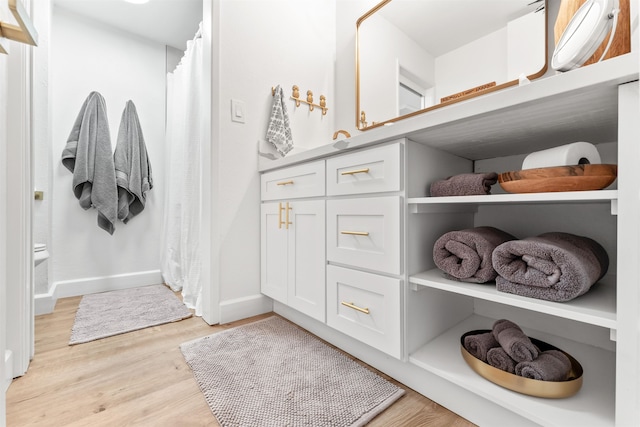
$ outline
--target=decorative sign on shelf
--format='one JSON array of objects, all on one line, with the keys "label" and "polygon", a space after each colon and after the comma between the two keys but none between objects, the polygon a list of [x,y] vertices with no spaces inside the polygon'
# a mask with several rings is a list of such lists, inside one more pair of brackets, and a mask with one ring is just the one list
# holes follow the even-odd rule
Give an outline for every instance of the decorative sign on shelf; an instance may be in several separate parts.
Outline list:
[{"label": "decorative sign on shelf", "polygon": [[441,98],[442,103],[462,97],[481,92],[482,91],[496,86],[496,81],[485,84],[454,94]]}]

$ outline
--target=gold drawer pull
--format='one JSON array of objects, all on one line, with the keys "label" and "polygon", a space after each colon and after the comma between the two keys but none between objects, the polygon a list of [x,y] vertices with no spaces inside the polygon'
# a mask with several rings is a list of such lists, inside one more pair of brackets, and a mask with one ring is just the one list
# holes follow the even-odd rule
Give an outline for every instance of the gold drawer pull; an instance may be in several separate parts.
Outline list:
[{"label": "gold drawer pull", "polygon": [[366,314],[370,314],[370,310],[367,308],[362,308],[357,306],[352,303],[350,303],[342,301],[341,304],[347,307],[363,313]]},{"label": "gold drawer pull", "polygon": [[364,236],[369,236],[369,232],[350,231],[340,231],[341,234],[351,235]]},{"label": "gold drawer pull", "polygon": [[359,169],[355,170],[347,171],[342,172],[341,175],[352,175],[362,173],[368,173],[370,169],[368,168],[362,168],[364,169]]},{"label": "gold drawer pull", "polygon": [[290,181],[284,181],[276,183],[276,185],[281,186],[287,185],[294,184],[294,181],[292,180],[288,180]]}]

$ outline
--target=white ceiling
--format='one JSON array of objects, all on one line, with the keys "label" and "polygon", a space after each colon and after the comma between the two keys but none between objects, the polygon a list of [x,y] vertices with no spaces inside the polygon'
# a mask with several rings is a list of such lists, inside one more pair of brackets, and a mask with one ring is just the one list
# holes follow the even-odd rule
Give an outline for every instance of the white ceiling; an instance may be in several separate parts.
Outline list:
[{"label": "white ceiling", "polygon": [[53,0],[55,6],[59,7],[149,39],[183,50],[186,48],[186,41],[193,38],[202,19],[202,0],[151,0],[145,4],[133,4],[120,0]]},{"label": "white ceiling", "polygon": [[505,26],[507,22],[528,13],[535,11],[539,4],[528,6],[533,0],[393,0],[381,9],[379,13],[419,44],[428,52],[436,56],[448,52],[491,33]]}]

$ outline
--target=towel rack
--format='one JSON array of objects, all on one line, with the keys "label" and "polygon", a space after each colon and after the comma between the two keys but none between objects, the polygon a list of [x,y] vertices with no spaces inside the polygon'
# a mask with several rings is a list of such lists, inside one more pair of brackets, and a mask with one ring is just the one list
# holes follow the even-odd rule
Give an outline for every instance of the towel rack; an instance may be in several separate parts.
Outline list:
[{"label": "towel rack", "polygon": [[3,43],[3,38],[34,46],[37,46],[37,42],[38,34],[21,1],[19,0],[7,0],[9,9],[15,18],[18,24],[18,26],[0,21],[0,53],[7,54],[8,51]]},{"label": "towel rack", "polygon": [[[315,104],[313,100],[313,92],[310,90],[307,91],[307,95],[306,100],[300,98],[299,86],[295,85],[292,88],[292,95],[290,98],[296,101],[296,107],[300,107],[301,103],[309,104],[309,111],[313,111],[316,106],[322,110],[322,115],[326,115],[328,108],[326,105],[326,98],[324,95],[320,95],[320,99],[319,104]],[[276,95],[275,94],[275,87],[272,87],[272,96]]]}]

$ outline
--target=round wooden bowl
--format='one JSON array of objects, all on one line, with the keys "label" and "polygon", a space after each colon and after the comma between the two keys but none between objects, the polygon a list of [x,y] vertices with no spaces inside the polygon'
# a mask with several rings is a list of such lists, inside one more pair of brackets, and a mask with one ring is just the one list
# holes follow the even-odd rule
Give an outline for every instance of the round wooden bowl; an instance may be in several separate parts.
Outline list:
[{"label": "round wooden bowl", "polygon": [[583,165],[562,166],[554,167],[529,169],[502,173],[498,175],[498,182],[505,191],[513,193],[563,192],[568,191],[580,191],[599,190],[605,188],[615,181],[617,174],[617,164],[585,164]]},{"label": "round wooden bowl", "polygon": [[570,360],[572,367],[565,381],[543,381],[523,377],[501,370],[490,365],[475,357],[464,348],[464,338],[469,335],[482,334],[491,330],[474,330],[463,334],[461,338],[461,352],[464,359],[469,366],[477,373],[484,378],[500,386],[519,393],[532,396],[546,398],[566,398],[574,395],[578,392],[582,385],[583,379],[583,369],[579,362],[567,353],[549,344],[531,337],[530,339],[541,351],[556,350],[563,352]]}]

